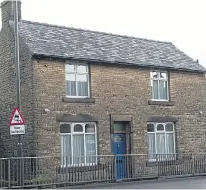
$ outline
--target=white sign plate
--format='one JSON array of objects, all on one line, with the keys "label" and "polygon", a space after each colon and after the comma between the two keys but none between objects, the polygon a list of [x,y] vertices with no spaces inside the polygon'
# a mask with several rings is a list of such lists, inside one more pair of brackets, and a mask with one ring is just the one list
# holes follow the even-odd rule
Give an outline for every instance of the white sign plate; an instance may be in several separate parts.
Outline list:
[{"label": "white sign plate", "polygon": [[25,134],[25,125],[14,125],[10,126],[10,135],[18,135]]}]

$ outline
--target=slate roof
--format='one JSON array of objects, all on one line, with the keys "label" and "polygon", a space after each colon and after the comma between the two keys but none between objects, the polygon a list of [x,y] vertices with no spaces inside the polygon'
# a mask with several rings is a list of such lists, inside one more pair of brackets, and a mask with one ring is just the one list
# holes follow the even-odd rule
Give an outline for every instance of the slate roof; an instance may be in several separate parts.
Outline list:
[{"label": "slate roof", "polygon": [[206,69],[184,53],[178,49],[170,42],[164,42],[145,39],[112,34],[106,33],[73,28],[40,23],[22,20],[20,24],[20,35],[24,40],[34,55],[42,55],[51,57],[80,59],[97,61],[120,64],[129,64],[142,66],[170,68],[175,69],[192,71],[205,72]]}]

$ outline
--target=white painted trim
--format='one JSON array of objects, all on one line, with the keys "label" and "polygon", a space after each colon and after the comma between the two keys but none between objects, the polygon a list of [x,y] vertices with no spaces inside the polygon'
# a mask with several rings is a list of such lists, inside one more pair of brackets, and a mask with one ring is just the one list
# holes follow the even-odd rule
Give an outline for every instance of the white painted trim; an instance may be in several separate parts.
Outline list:
[{"label": "white painted trim", "polygon": [[165,101],[169,102],[169,99],[150,99],[153,101],[157,101],[161,102]]},{"label": "white painted trim", "polygon": [[[66,84],[66,97],[71,98],[89,98],[90,96],[90,80],[89,69],[89,65],[86,63],[81,63],[83,64],[77,63],[76,63],[71,64],[75,66],[75,71],[71,72],[67,72],[66,69],[67,62],[65,65],[65,80],[67,81],[67,74],[73,74],[75,75],[76,89],[76,94],[78,94],[78,87],[76,77],[78,75],[86,75],[88,86],[88,95],[86,96],[71,96],[67,95],[67,82]],[[77,69],[77,65],[85,65],[86,67],[87,72],[79,72],[78,74]]]},{"label": "white painted trim", "polygon": [[[174,155],[175,153],[176,154],[176,144],[175,133],[175,127],[173,122],[147,122],[147,124],[154,124],[154,132],[147,132],[147,134],[154,134],[155,136],[155,152],[158,156],[157,152],[157,148],[156,137],[157,134],[161,134],[161,133],[165,135],[168,134],[173,134],[174,151]],[[172,124],[173,126],[173,131],[166,131],[165,128],[166,124]],[[163,124],[164,126],[164,131],[157,131],[157,125],[159,124]],[[171,158],[164,158],[166,159],[162,159],[162,161],[166,160],[170,160]],[[166,140],[165,142],[165,149],[166,147]],[[175,154],[175,157],[175,158],[173,158],[174,160],[176,157],[177,156]],[[154,160],[154,159],[148,159],[150,160]],[[156,158],[155,160],[156,161]]]},{"label": "white painted trim", "polygon": [[[74,153],[73,148],[73,136],[76,135],[83,135],[84,137],[84,164],[73,164],[73,160],[72,158],[72,164],[68,165],[71,166],[83,166],[92,165],[90,166],[95,165],[97,165],[97,159],[98,155],[97,148],[97,126],[96,122],[84,122],[86,123],[79,122],[81,123],[77,122],[61,122],[60,125],[63,124],[70,124],[71,128],[71,133],[60,133],[60,150],[62,149],[61,136],[66,136],[70,135],[71,137],[71,155],[73,159],[74,157],[73,156]],[[92,155],[90,156],[95,156],[96,158],[95,163],[86,163],[86,138],[85,136],[88,135],[94,135],[95,137],[95,145],[96,155]],[[85,128],[86,124],[87,124],[90,123],[94,124],[95,132],[93,133],[84,133],[86,132]],[[83,132],[74,132],[74,126],[76,125],[79,124],[83,126]],[[61,165],[61,166],[66,167],[65,165]],[[63,158],[60,159],[63,160]],[[62,153],[61,156],[62,158]]]},{"label": "white painted trim", "polygon": [[[150,70],[150,81],[152,89],[153,87],[153,82],[154,80],[158,81],[158,98],[159,96],[159,81],[166,81],[167,85],[167,99],[151,99],[154,101],[169,101],[170,94],[168,93],[170,93],[169,90],[169,84],[168,71],[162,70]],[[166,74],[166,79],[160,78],[159,75],[160,72],[165,72]],[[152,72],[156,72],[158,73],[158,77],[157,78],[153,78],[152,76]]]},{"label": "white painted trim", "polygon": [[80,98],[78,99],[85,98],[89,98],[89,96],[66,96],[66,98]]}]

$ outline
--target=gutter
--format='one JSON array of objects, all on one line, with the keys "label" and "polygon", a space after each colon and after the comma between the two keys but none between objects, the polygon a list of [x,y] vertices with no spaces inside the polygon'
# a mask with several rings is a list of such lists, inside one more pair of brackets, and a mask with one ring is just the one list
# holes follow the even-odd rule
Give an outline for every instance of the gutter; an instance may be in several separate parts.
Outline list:
[{"label": "gutter", "polygon": [[156,66],[147,64],[139,64],[129,63],[113,61],[107,61],[95,59],[91,59],[77,58],[74,57],[58,56],[46,54],[41,54],[33,53],[33,57],[37,59],[44,58],[52,60],[56,60],[67,61],[71,60],[76,61],[82,61],[90,63],[99,63],[106,64],[119,65],[135,67],[143,68],[156,69],[166,69],[176,71],[181,71],[197,73],[206,74],[206,69],[204,70],[198,70],[182,68],[167,67],[163,66]]}]

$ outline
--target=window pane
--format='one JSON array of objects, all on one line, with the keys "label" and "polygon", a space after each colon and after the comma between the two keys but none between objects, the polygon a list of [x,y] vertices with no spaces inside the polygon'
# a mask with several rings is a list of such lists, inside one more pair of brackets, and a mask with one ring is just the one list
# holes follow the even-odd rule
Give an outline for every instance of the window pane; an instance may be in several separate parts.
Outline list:
[{"label": "window pane", "polygon": [[152,73],[152,78],[158,78],[158,72],[154,71]]},{"label": "window pane", "polygon": [[154,124],[147,124],[147,132],[154,132]]},{"label": "window pane", "polygon": [[159,160],[165,159],[166,157],[165,152],[166,154],[165,147],[165,135],[164,133],[160,134],[162,133],[157,133],[156,136],[156,147]]},{"label": "window pane", "polygon": [[78,82],[78,96],[88,96],[88,83],[86,82]]},{"label": "window pane", "polygon": [[152,99],[159,99],[158,96],[158,81],[157,80],[153,80],[152,93]]},{"label": "window pane", "polygon": [[149,133],[148,136],[149,150],[149,159],[155,159],[156,157],[155,152],[156,154],[155,145],[155,134],[153,134]]},{"label": "window pane", "polygon": [[95,135],[85,135],[86,151],[86,163],[96,163],[96,146],[95,139]]},{"label": "window pane", "polygon": [[173,124],[169,123],[167,123],[165,127],[165,130],[168,131],[173,131]]},{"label": "window pane", "polygon": [[76,96],[76,82],[74,81],[67,81],[67,95],[70,96]]},{"label": "window pane", "polygon": [[167,81],[161,81],[160,79],[159,84],[159,95],[160,99],[162,99],[167,100],[168,98],[167,85]]},{"label": "window pane", "polygon": [[114,132],[117,131],[127,132],[126,131],[126,127],[124,123],[122,122],[115,122],[114,125]]},{"label": "window pane", "polygon": [[61,124],[60,127],[60,133],[71,133],[71,126],[68,124]]},{"label": "window pane", "polygon": [[76,81],[75,76],[75,74],[66,74],[66,80],[69,81]]},{"label": "window pane", "polygon": [[87,71],[87,66],[85,65],[77,65],[77,72],[80,73],[86,73]]},{"label": "window pane", "polygon": [[87,82],[87,74],[80,74],[82,75],[77,75],[77,81],[82,82]]},{"label": "window pane", "polygon": [[157,127],[157,131],[164,131],[164,125],[160,124],[158,124]]},{"label": "window pane", "polygon": [[167,78],[167,73],[165,72],[160,72],[160,78],[165,79]]},{"label": "window pane", "polygon": [[78,96],[88,96],[88,84],[87,75],[77,75],[77,80],[78,92]]},{"label": "window pane", "polygon": [[85,133],[95,133],[95,125],[93,124],[86,124],[85,127]]},{"label": "window pane", "polygon": [[76,87],[75,74],[68,74],[66,75],[67,85],[67,95],[70,96],[76,96]]},{"label": "window pane", "polygon": [[71,159],[72,154],[70,153],[72,153],[71,148],[71,135],[61,135],[60,140],[61,138],[61,164],[64,165],[68,165],[72,164],[72,157]]},{"label": "window pane", "polygon": [[67,74],[69,72],[74,72],[75,70],[75,65],[73,64],[66,64],[66,70]]},{"label": "window pane", "polygon": [[167,158],[175,158],[175,156],[174,152],[175,154],[174,149],[175,151],[174,146],[174,137],[173,133],[167,133],[166,136],[166,146],[167,144],[166,151],[167,155],[168,153]]},{"label": "window pane", "polygon": [[83,126],[79,124],[76,124],[74,127],[74,132],[83,132]]},{"label": "window pane", "polygon": [[73,135],[73,163],[76,164],[83,164],[85,163],[84,159],[85,161],[84,152],[84,135]]}]

